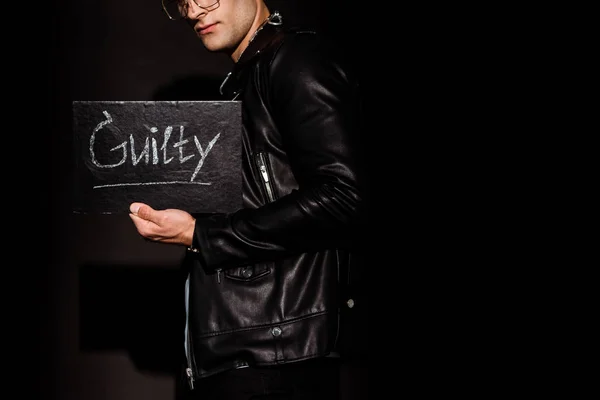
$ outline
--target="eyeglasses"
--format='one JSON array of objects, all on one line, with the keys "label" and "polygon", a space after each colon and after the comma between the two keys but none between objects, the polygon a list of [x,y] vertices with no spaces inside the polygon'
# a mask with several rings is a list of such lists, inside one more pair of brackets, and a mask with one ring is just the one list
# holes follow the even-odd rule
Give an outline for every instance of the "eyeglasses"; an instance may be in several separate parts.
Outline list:
[{"label": "eyeglasses", "polygon": [[220,4],[220,0],[161,0],[163,9],[167,15],[169,19],[174,20],[178,20],[182,19],[187,18],[190,5],[190,2],[193,1],[196,6],[208,12],[218,8]]}]

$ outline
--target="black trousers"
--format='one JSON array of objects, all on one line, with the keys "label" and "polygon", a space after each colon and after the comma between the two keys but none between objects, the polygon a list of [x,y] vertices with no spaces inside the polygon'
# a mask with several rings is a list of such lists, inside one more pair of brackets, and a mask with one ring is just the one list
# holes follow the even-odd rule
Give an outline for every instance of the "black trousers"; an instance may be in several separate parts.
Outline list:
[{"label": "black trousers", "polygon": [[183,373],[177,384],[177,400],[336,400],[340,400],[340,360],[333,358],[314,359],[277,366],[241,368],[220,373],[201,379],[196,380],[194,390],[190,390]]}]

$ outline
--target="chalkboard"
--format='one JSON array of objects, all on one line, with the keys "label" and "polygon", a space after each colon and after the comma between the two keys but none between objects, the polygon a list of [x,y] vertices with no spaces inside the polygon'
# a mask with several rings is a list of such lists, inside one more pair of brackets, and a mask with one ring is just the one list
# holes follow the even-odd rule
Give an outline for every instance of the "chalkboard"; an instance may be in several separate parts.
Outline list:
[{"label": "chalkboard", "polygon": [[177,208],[193,213],[227,212],[239,209],[242,203],[241,186],[241,101],[74,101],[72,105],[74,144],[74,158],[73,213],[128,213],[131,202],[144,202],[156,209]]}]

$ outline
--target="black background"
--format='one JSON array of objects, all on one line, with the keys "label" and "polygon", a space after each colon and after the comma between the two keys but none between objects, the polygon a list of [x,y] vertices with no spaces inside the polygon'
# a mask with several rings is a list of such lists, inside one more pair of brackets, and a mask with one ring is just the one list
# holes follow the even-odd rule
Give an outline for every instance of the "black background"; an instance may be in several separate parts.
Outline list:
[{"label": "black background", "polygon": [[[12,131],[5,189],[7,218],[14,222],[7,224],[11,255],[6,264],[5,287],[7,296],[6,343],[14,362],[7,363],[11,378],[8,384],[22,396],[45,399],[158,398],[162,393],[169,399],[173,348],[168,347],[178,342],[176,333],[166,327],[179,316],[173,314],[179,294],[175,280],[182,249],[165,249],[138,237],[127,216],[74,216],[70,211],[71,155],[71,101],[76,100],[208,100],[216,98],[218,86],[231,65],[227,57],[207,53],[188,27],[165,19],[158,1],[71,1],[45,3],[27,10],[19,9],[12,14],[23,18],[5,34],[8,39],[17,35],[22,39],[8,42],[6,52],[11,55],[7,64],[5,97],[11,107],[5,116],[6,131]],[[357,10],[340,1],[303,1],[270,1],[271,9],[280,10],[290,24],[312,26],[338,39],[356,61],[360,61],[362,28],[355,26]],[[366,367],[364,363],[352,367],[345,378],[349,398],[358,398],[366,389]],[[377,128],[377,137],[365,145],[375,147],[386,132]],[[369,55],[369,62],[381,63],[386,57],[383,53]],[[362,64],[357,63],[363,76]]]}]

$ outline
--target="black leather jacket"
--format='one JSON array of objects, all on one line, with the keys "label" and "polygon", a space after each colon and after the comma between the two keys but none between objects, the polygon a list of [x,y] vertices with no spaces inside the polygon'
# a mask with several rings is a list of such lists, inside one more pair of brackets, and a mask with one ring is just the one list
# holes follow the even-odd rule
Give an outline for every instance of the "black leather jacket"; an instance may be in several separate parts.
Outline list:
[{"label": "black leather jacket", "polygon": [[193,243],[199,253],[187,253],[186,264],[190,275],[189,290],[190,367],[196,377],[202,377],[230,368],[291,362],[339,353],[341,336],[339,316],[350,296],[347,283],[353,267],[353,236],[360,226],[363,205],[359,135],[360,120],[357,82],[335,58],[335,47],[327,47],[314,32],[286,31],[280,26],[266,24],[249,45],[224,85],[229,100],[241,100],[243,127],[242,139],[243,209],[230,214],[215,214],[197,218]]}]

